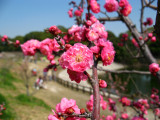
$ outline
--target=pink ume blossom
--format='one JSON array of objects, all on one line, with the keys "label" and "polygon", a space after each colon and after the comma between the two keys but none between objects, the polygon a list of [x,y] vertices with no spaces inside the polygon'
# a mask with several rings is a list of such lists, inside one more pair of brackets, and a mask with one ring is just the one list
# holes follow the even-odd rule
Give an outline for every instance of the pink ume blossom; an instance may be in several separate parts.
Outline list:
[{"label": "pink ume blossom", "polygon": [[47,56],[52,54],[52,51],[58,52],[60,50],[60,46],[55,39],[46,38],[46,39],[41,42],[40,45],[40,50],[42,54],[47,55]]},{"label": "pink ume blossom", "polygon": [[80,27],[77,25],[73,25],[68,31],[68,33],[72,35],[76,33],[74,32],[79,32],[81,28],[82,27]]},{"label": "pink ume blossom", "polygon": [[80,110],[76,104],[76,101],[72,99],[68,100],[67,98],[62,98],[61,102],[60,103],[56,105],[56,112],[64,113],[69,114],[70,112],[80,114]]},{"label": "pink ume blossom", "polygon": [[23,50],[24,55],[28,55],[31,56],[35,55],[37,48],[38,50],[40,46],[40,42],[38,40],[32,39],[30,40],[29,40],[23,44],[21,46],[22,52]]},{"label": "pink ume blossom", "polygon": [[107,120],[114,120],[113,116],[109,115],[104,119]]},{"label": "pink ume blossom", "polygon": [[49,29],[49,32],[54,35],[57,35],[61,33],[61,31],[58,27],[54,25],[55,26],[51,26]]},{"label": "pink ume blossom", "polygon": [[115,0],[106,0],[106,2],[104,6],[104,8],[108,11],[106,12],[110,12],[117,11],[119,6],[117,1]]},{"label": "pink ume blossom", "polygon": [[54,59],[54,55],[48,55],[47,58],[49,60],[53,60]]},{"label": "pink ume blossom", "polygon": [[104,67],[105,66],[109,65],[113,62],[115,54],[114,48],[112,43],[108,41],[105,43],[108,44],[104,47],[103,48],[101,52],[101,56]]},{"label": "pink ume blossom", "polygon": [[122,101],[122,105],[125,106],[130,106],[131,104],[131,100],[130,100],[126,97],[122,97],[120,101],[121,103]]},{"label": "pink ume blossom", "polygon": [[160,117],[160,109],[158,108],[156,108],[154,112],[155,112],[155,115]]},{"label": "pink ume blossom", "polygon": [[59,116],[58,113],[62,114],[66,114],[70,115],[74,113],[76,114],[80,114],[80,110],[76,104],[76,101],[72,99],[68,100],[67,98],[62,98],[60,103],[56,105],[56,111],[52,110],[53,114],[54,115],[50,114],[48,117],[48,120],[64,120],[62,119],[71,120],[87,120],[84,118],[72,117],[68,117],[64,118],[63,116]]},{"label": "pink ume blossom", "polygon": [[69,69],[68,68],[67,73],[68,73],[71,80],[72,81],[77,81],[75,82],[80,83],[82,79],[84,81],[85,81],[89,78],[82,72],[76,72]]},{"label": "pink ume blossom", "polygon": [[76,44],[73,45],[75,46],[70,47],[67,51],[63,53],[59,60],[61,66],[64,68],[70,69],[70,70],[78,72],[83,72],[88,69],[93,65],[93,53],[87,46],[80,43],[76,43]]},{"label": "pink ume blossom", "polygon": [[155,63],[153,63],[149,65],[149,70],[153,75],[157,75],[156,74],[160,69],[159,64]]},{"label": "pink ume blossom", "polygon": [[[93,109],[93,94],[92,96],[91,94],[90,99],[91,100],[87,101],[86,105],[87,109],[91,112]],[[100,105],[104,111],[107,107],[107,102],[103,100],[103,96],[100,95]]]},{"label": "pink ume blossom", "polygon": [[152,18],[147,18],[147,20],[146,21],[149,26],[150,26],[154,23],[153,22]]},{"label": "pink ume blossom", "polygon": [[119,6],[122,7],[124,7],[129,4],[128,0],[120,0],[119,2]]},{"label": "pink ume blossom", "polygon": [[5,34],[1,39],[2,42],[5,42],[8,38],[7,34],[6,36]]},{"label": "pink ume blossom", "polygon": [[99,13],[100,11],[100,5],[98,4],[96,0],[90,0],[90,9],[91,9],[93,13]]},{"label": "pink ume blossom", "polygon": [[129,117],[127,113],[123,113],[122,115],[121,113],[121,117],[124,119],[127,119]]},{"label": "pink ume blossom", "polygon": [[4,39],[8,39],[8,36],[6,35],[3,36]]},{"label": "pink ume blossom", "polygon": [[80,6],[77,10],[76,9],[74,13],[75,15],[76,16],[81,16],[83,12],[83,10]]},{"label": "pink ume blossom", "polygon": [[149,120],[142,117],[138,117],[136,116],[131,119],[132,120]]},{"label": "pink ume blossom", "polygon": [[93,41],[98,39],[99,37],[98,33],[95,32],[97,31],[95,31],[91,29],[92,30],[88,30],[90,31],[86,34],[86,38],[87,37],[89,41]]},{"label": "pink ume blossom", "polygon": [[127,16],[131,13],[132,9],[132,6],[129,4],[127,4],[124,8],[119,11],[125,16]]},{"label": "pink ume blossom", "polygon": [[94,54],[98,54],[100,51],[100,47],[96,46],[91,47],[90,49]]},{"label": "pink ume blossom", "polygon": [[102,24],[98,21],[94,23],[91,27],[97,34],[98,32],[98,35],[102,38],[107,38],[108,36],[108,34],[105,30],[105,28],[103,24]]}]

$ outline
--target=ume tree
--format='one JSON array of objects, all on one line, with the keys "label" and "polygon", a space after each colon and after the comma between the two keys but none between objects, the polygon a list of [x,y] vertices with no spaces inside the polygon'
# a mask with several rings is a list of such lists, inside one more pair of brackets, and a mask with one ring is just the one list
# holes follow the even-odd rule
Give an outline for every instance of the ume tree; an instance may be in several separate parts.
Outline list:
[{"label": "ume tree", "polygon": [[[151,32],[147,32],[145,28],[146,26],[150,26],[153,24],[153,20],[149,17],[144,22],[143,16],[145,8],[148,7],[157,11],[157,7],[151,4],[156,0],[141,0],[140,26],[141,30],[139,32],[135,25],[132,21],[128,16],[132,11],[132,7],[129,2],[129,0],[105,0],[105,5],[100,5],[98,0],[80,0],[78,4],[77,1],[72,1],[69,3],[72,7],[68,12],[69,17],[74,17],[76,22],[72,27],[68,29],[68,32],[62,32],[59,28],[55,26],[51,26],[47,31],[54,36],[52,39],[48,38],[40,42],[40,41],[33,39],[29,40],[22,45],[18,40],[14,43],[8,40],[6,35],[2,37],[2,42],[6,41],[9,44],[13,44],[16,46],[21,46],[24,55],[32,56],[39,52],[46,56],[50,63],[54,68],[58,65],[67,70],[67,72],[71,80],[79,83],[83,81],[89,80],[91,84],[93,89],[93,93],[90,97],[86,104],[88,111],[83,108],[80,109],[77,105],[75,100],[72,99],[62,98],[61,102],[57,104],[52,114],[48,116],[48,120],[84,120],[88,118],[95,120],[137,120],[146,120],[148,119],[144,116],[148,114],[148,109],[152,110],[156,120],[160,115],[160,102],[157,89],[153,89],[150,97],[142,96],[144,97],[135,101],[128,98],[124,96],[119,98],[120,105],[122,103],[123,108],[128,107],[132,108],[137,113],[133,116],[129,116],[127,113],[127,109],[120,111],[116,108],[116,102],[112,98],[108,97],[106,102],[101,94],[100,96],[99,87],[104,88],[108,86],[105,80],[99,80],[97,72],[97,66],[100,61],[103,63],[103,66],[111,65],[114,60],[115,52],[113,45],[108,39],[108,33],[105,29],[104,22],[111,21],[122,21],[126,25],[128,29],[131,33],[133,38],[131,41],[137,50],[138,51],[136,55],[133,54],[128,47],[125,41],[128,40],[128,34],[122,34],[122,40],[119,44],[119,46],[124,46],[129,52],[132,56],[136,58],[143,57],[145,58],[149,67],[149,71],[160,81],[160,68],[155,57],[152,54],[147,44],[149,40],[150,42],[156,42],[156,38]],[[105,116],[100,116],[100,108],[106,110],[108,105],[108,109],[114,114]],[[54,60],[55,56],[55,53],[62,53],[59,58],[59,64]],[[93,72],[93,76],[91,76],[85,71],[92,68]],[[106,13],[113,13],[111,12],[117,13],[117,16],[111,17]],[[95,17],[95,14],[103,14],[105,17],[97,18]],[[135,71],[120,71],[123,73],[131,73]],[[71,40],[75,42],[74,45],[69,44]],[[106,11],[101,11],[102,6]],[[140,71],[136,71],[138,73],[142,73]]]}]

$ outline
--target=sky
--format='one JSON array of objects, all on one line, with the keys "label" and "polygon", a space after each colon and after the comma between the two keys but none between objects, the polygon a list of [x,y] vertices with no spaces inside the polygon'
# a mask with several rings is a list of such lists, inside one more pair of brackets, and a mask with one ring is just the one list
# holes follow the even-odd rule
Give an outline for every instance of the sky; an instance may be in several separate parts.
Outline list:
[{"label": "sky", "polygon": [[[0,0],[0,35],[7,35],[12,38],[19,35],[24,35],[32,31],[42,31],[47,28],[54,25],[62,25],[67,28],[68,28],[75,24],[74,18],[69,18],[68,13],[67,15],[68,10],[72,7],[68,3],[72,0]],[[140,14],[140,0],[128,0],[130,3],[132,7],[132,12],[129,16],[133,22],[134,22],[138,29],[140,28],[139,20]],[[106,30],[110,30],[111,31],[117,36],[122,32],[126,32],[127,30],[126,26],[121,22],[106,22],[105,26]],[[144,19],[148,18],[146,17],[151,17],[154,21],[155,24],[156,12],[156,11],[147,8],[144,15]],[[105,0],[99,0],[98,3],[100,3],[102,9],[100,10],[105,11],[103,7]],[[109,13],[108,15],[112,16],[116,16],[118,14],[114,13]],[[98,13],[97,17],[106,17],[103,15]],[[157,2],[157,0],[154,3],[155,6]],[[76,1],[81,1],[79,0],[73,0]]]}]

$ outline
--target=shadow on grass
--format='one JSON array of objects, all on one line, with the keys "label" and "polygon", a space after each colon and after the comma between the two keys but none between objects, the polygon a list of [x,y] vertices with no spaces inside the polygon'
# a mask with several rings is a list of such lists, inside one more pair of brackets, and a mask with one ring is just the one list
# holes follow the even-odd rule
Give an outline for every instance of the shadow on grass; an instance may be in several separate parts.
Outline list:
[{"label": "shadow on grass", "polygon": [[16,99],[17,100],[18,100],[20,104],[27,105],[32,107],[37,106],[43,107],[49,110],[52,108],[48,106],[50,105],[48,105],[40,99],[36,98],[32,96],[28,96],[25,94],[21,94],[17,96]]},{"label": "shadow on grass", "polygon": [[8,70],[10,69],[5,68],[1,68],[0,71],[0,88],[2,88],[16,90],[16,88],[13,83],[13,82],[17,82],[19,80],[13,76],[13,74]]}]

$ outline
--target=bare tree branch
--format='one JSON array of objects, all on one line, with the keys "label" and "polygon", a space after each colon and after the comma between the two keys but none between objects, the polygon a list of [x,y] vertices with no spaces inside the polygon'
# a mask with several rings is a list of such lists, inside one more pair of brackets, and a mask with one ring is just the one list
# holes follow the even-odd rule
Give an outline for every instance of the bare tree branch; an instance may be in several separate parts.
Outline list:
[{"label": "bare tree branch", "polygon": [[156,35],[157,33],[157,38],[160,39],[160,35],[159,37],[160,33],[160,0],[158,0],[157,6],[158,6],[156,19],[155,26],[154,27]]},{"label": "bare tree branch", "polygon": [[122,19],[119,17],[105,17],[101,18],[98,18],[99,21],[120,21]]},{"label": "bare tree branch", "polygon": [[105,69],[101,67],[98,67],[97,70],[108,72],[118,74],[126,73],[127,74],[137,74],[150,75],[151,73],[150,72],[142,71],[133,70],[129,71],[130,70],[125,70],[117,71]]},{"label": "bare tree branch", "polygon": [[144,6],[152,8],[153,10],[157,10],[159,8],[155,7],[157,6],[151,5],[155,0],[153,0],[149,2],[147,1],[149,0],[144,0],[146,5]]},{"label": "bare tree branch", "polygon": [[144,8],[144,2],[145,1],[141,0],[141,11],[140,22],[141,32],[143,36],[144,31],[143,26],[143,20],[144,10],[145,6]]},{"label": "bare tree branch", "polygon": [[137,55],[134,55],[133,53],[129,48],[127,44],[125,44],[125,47],[126,49],[133,58],[141,58],[143,56],[140,56],[140,51],[138,51]]}]

